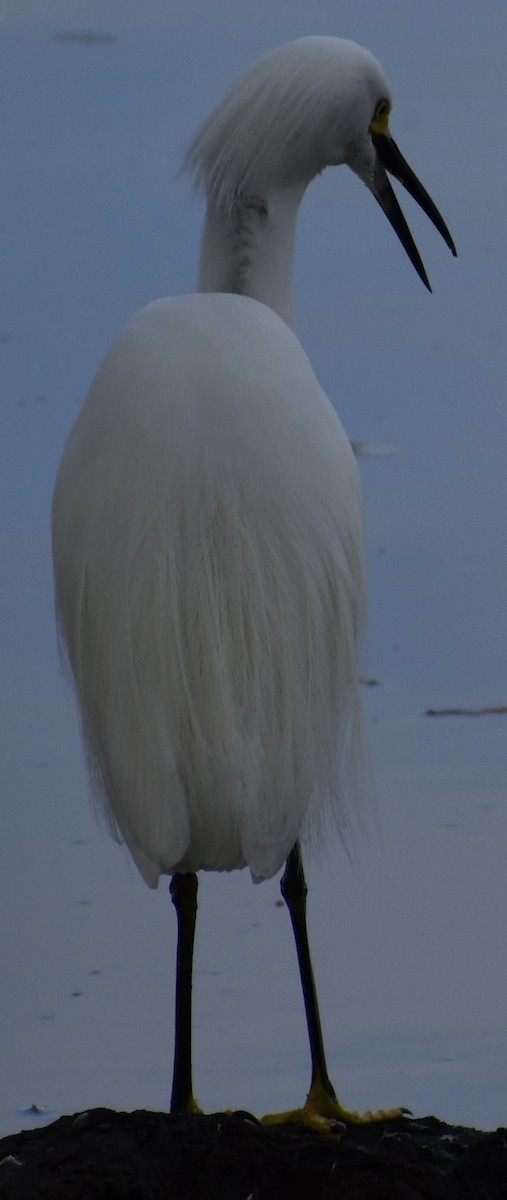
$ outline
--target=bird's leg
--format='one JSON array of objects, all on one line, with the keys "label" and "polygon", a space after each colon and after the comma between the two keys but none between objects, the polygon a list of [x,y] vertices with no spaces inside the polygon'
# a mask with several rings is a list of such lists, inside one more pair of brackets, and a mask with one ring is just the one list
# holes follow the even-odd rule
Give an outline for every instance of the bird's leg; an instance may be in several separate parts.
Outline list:
[{"label": "bird's leg", "polygon": [[307,932],[306,911],[307,888],[299,846],[297,842],[287,861],[285,871],[281,880],[281,894],[287,905],[293,929],[297,954],[304,1001],[311,1055],[311,1082],[308,1101],[317,1091],[322,1099],[327,1098],[335,1102],[336,1096],[327,1072],[317,994]]},{"label": "bird's leg", "polygon": [[338,1100],[328,1074],[324,1050],[320,1017],[314,976],[310,953],[306,919],[306,902],[307,890],[299,846],[297,842],[286,863],[286,868],[281,881],[281,892],[289,910],[295,939],[307,1022],[311,1056],[311,1081],[309,1093],[302,1108],[283,1113],[269,1114],[261,1119],[263,1124],[270,1124],[287,1122],[304,1124],[327,1133],[334,1133],[337,1122],[360,1124],[378,1120],[403,1118],[405,1110],[398,1109],[359,1113],[344,1108]]},{"label": "bird's leg", "polygon": [[178,927],[175,1014],[175,1042],[171,1109],[171,1113],[192,1112],[200,1111],[193,1097],[192,1084],[192,974],[194,941],[197,906],[197,876],[193,873],[177,873],[172,877],[170,885],[170,894],[176,910]]}]

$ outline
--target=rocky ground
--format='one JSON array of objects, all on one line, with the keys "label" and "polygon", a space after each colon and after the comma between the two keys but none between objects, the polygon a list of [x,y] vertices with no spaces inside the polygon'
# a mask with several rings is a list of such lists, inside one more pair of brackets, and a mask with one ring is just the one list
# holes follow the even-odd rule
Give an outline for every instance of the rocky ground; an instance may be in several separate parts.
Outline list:
[{"label": "rocky ground", "polygon": [[294,1126],[263,1128],[247,1114],[223,1114],[178,1116],[142,1111],[127,1113],[97,1109],[60,1119],[46,1127],[13,1135],[0,1141],[0,1200],[241,1200],[430,1200],[507,1200],[507,1129],[489,1133],[445,1125],[431,1117],[342,1129],[338,1140]]}]

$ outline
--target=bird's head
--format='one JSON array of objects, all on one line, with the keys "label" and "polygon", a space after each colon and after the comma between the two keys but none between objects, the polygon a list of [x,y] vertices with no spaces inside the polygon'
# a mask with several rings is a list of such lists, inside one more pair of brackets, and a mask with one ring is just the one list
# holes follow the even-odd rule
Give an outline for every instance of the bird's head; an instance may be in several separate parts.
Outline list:
[{"label": "bird's head", "polygon": [[241,198],[265,199],[267,210],[271,194],[290,188],[303,190],[311,180],[328,166],[347,164],[364,182],[383,209],[425,285],[429,288],[428,277],[388,177],[388,173],[398,179],[428,215],[454,254],[455,248],[449,231],[432,200],[402,156],[391,135],[389,125],[392,102],[389,85],[380,64],[369,52],[352,42],[332,37],[306,37],[283,45],[251,67],[201,129],[188,153],[187,165],[212,203],[226,213],[233,210]]}]

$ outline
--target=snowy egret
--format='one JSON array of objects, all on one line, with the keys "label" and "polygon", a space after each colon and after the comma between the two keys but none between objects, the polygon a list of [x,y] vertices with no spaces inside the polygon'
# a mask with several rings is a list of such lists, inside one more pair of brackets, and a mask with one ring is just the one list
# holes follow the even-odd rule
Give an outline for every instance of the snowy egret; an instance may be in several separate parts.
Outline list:
[{"label": "snowy egret", "polygon": [[305,885],[299,844],[327,805],[343,820],[347,773],[357,755],[358,722],[357,648],[364,598],[362,503],[357,467],[349,441],[293,332],[292,259],[298,209],[308,183],[328,165],[347,164],[369,188],[393,226],[425,285],[429,280],[386,173],[394,174],[421,206],[455,254],[453,241],[436,207],[401,155],[388,129],[392,97],[384,73],[374,57],[352,42],[315,36],[284,45],[249,70],[203,127],[190,149],[187,164],[208,201],[197,294],[159,299],[134,316],[103,361],[63,454],[54,500],[54,555],[59,628],[74,677],[93,782],[115,835],[125,840],[147,884],[156,887],[161,873],[169,874],[178,923],[175,1051],[171,1110],[194,1109],[191,1069],[191,985],[198,870],[227,871],[248,866],[256,882],[271,877],[286,863],[281,885],[294,928],[309,1033],[312,1070],[310,1091],[300,1116],[316,1121],[350,1114],[338,1103],[327,1072],[305,922]]}]

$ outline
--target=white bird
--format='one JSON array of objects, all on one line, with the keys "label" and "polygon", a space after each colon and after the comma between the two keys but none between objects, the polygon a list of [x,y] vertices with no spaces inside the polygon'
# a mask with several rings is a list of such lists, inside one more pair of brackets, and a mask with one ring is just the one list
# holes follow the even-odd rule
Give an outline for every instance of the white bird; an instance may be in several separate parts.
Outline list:
[{"label": "white bird", "polygon": [[256,882],[271,877],[287,862],[281,886],[294,926],[310,1040],[312,1071],[308,1101],[294,1116],[316,1122],[350,1115],[338,1102],[327,1071],[305,924],[305,892],[299,842],[322,822],[325,808],[344,821],[347,776],[356,756],[359,724],[357,648],[364,601],[362,500],[358,471],[348,438],[293,331],[293,248],[299,205],[311,180],[327,166],[348,164],[378,201],[427,287],[427,276],[386,174],[392,173],[420,204],[455,254],[452,239],[437,209],[401,155],[389,132],[391,91],[378,61],[354,43],[330,37],[310,37],[282,46],[250,69],[200,130],[186,160],[208,202],[197,294],[155,300],[132,318],[103,361],[64,451],[54,497],[54,557],[59,628],[75,682],[93,783],[115,835],[126,842],[147,884],[157,886],[160,874],[169,874],[178,920],[175,1052],[171,1111],[194,1110],[191,1068],[191,978],[198,870],[228,871],[248,866]]}]

